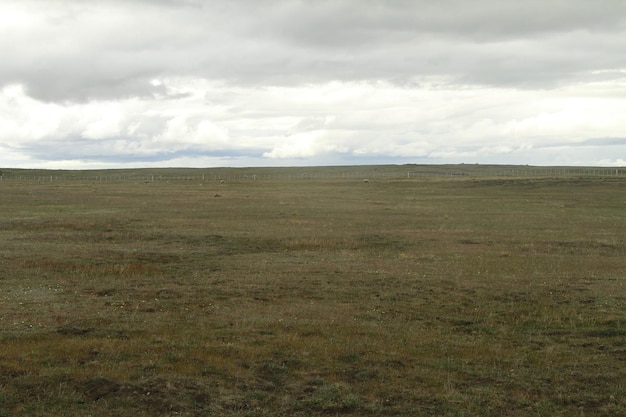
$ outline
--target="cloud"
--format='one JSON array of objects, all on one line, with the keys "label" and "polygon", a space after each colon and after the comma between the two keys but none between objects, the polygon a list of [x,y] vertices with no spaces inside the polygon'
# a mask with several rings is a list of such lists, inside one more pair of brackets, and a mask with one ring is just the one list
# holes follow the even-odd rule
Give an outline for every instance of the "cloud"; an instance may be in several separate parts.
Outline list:
[{"label": "cloud", "polygon": [[453,82],[500,86],[552,87],[567,79],[587,77],[593,69],[619,69],[624,67],[623,51],[626,46],[625,28],[626,4],[620,1],[530,1],[524,2],[484,0],[480,2],[432,1],[329,0],[313,1],[152,2],[140,1],[67,2],[27,0],[23,2],[9,2],[3,9],[19,22],[0,29],[0,43],[5,57],[0,74],[0,83],[21,83],[32,97],[48,101],[123,98],[163,94],[163,89],[149,82],[152,78],[172,75],[224,80],[230,83],[256,85],[292,85],[304,82],[324,83],[334,80],[384,80],[401,83],[413,82],[425,76],[442,76]]},{"label": "cloud", "polygon": [[[562,161],[577,162],[620,161],[613,156],[625,149],[620,139],[625,129],[626,85],[626,3],[618,0],[468,1],[454,0],[355,0],[251,1],[106,0],[95,2],[48,0],[5,1],[0,4],[0,49],[4,52],[0,71],[0,149],[7,163],[53,165],[66,161],[85,161],[83,165],[149,163],[284,163],[423,160],[430,161]],[[561,155],[553,155],[551,144],[559,144]]]}]

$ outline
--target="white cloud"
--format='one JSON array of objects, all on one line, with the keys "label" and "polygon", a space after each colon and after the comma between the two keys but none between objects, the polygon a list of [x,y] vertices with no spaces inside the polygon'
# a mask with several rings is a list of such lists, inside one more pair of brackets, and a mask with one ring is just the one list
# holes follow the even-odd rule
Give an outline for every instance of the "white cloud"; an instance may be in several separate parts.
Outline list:
[{"label": "white cloud", "polygon": [[81,134],[81,137],[88,139],[102,139],[110,137],[119,136],[121,132],[121,126],[120,126],[122,115],[119,106],[115,103],[105,103],[102,105],[94,105],[92,110],[93,114],[89,115],[85,128]]},{"label": "white cloud", "polygon": [[291,135],[281,141],[279,141],[271,151],[263,153],[264,157],[276,159],[308,158],[309,157],[323,156],[332,153],[346,153],[350,151],[349,147],[341,143],[338,136],[333,135],[328,131],[323,129],[321,130],[311,130]]},{"label": "white cloud", "polygon": [[625,167],[626,165],[626,161],[622,158],[609,159],[611,158],[607,159],[604,159],[596,161],[593,165],[600,166],[608,166],[621,167]]}]

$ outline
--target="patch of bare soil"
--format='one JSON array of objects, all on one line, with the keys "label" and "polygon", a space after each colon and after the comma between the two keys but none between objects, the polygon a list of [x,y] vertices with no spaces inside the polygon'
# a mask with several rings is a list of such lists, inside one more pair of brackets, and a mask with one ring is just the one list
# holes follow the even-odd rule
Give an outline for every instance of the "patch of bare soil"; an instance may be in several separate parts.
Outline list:
[{"label": "patch of bare soil", "polygon": [[131,383],[121,383],[102,377],[98,377],[88,380],[83,386],[83,394],[90,401],[105,402],[109,404],[135,408],[148,411],[153,415],[170,415],[171,413],[192,412],[196,414],[209,411],[215,395],[211,387],[199,381],[187,378],[166,379],[161,377],[146,379]]}]

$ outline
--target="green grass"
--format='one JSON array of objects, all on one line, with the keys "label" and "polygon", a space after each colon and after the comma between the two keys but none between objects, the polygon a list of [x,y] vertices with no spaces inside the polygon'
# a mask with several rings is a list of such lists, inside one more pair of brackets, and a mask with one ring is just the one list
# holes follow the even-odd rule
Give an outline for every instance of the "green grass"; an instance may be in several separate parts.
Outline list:
[{"label": "green grass", "polygon": [[366,184],[355,178],[280,180],[118,182],[62,181],[48,183],[0,181],[0,416],[171,416],[330,416],[528,416],[612,416],[626,414],[626,245],[626,184],[621,178],[381,178]]}]

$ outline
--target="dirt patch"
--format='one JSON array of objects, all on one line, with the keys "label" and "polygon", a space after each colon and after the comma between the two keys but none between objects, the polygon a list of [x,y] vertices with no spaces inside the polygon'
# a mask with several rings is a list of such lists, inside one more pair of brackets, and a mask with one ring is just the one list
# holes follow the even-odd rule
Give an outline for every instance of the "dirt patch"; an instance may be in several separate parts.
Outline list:
[{"label": "dirt patch", "polygon": [[95,326],[88,322],[77,321],[60,326],[55,330],[59,334],[70,337],[77,337],[89,335],[90,336],[111,339],[118,339],[123,340],[130,339],[126,331],[112,328],[100,327]]},{"label": "dirt patch", "polygon": [[168,379],[160,377],[142,380],[135,383],[126,383],[122,384],[104,377],[97,377],[87,381],[84,385],[83,393],[88,400],[95,401],[106,401],[111,404],[123,404],[130,405],[143,410],[149,410],[156,415],[162,415],[168,413],[189,412],[191,407],[194,412],[208,412],[215,395],[211,387],[199,381],[187,378],[180,378]]},{"label": "dirt patch", "polygon": [[120,385],[116,382],[106,378],[102,377],[96,377],[86,382],[84,386],[84,393],[87,398],[94,401],[102,398],[109,397],[116,394],[120,390]]}]

